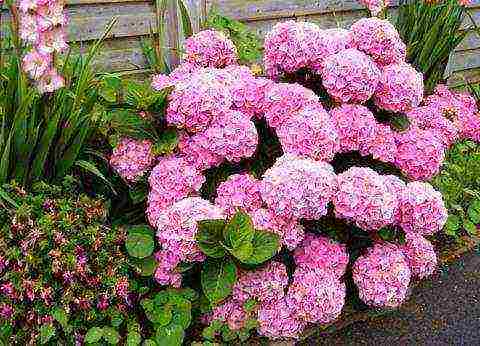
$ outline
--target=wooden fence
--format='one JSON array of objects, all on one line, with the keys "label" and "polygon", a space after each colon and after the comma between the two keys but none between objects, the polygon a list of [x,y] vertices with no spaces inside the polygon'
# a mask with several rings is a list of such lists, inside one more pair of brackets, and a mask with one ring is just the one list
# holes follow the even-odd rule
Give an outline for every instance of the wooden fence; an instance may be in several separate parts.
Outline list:
[{"label": "wooden fence", "polygon": [[[142,71],[146,63],[140,48],[140,40],[146,37],[156,25],[156,9],[153,1],[125,0],[67,0],[70,17],[69,32],[69,39],[81,46],[86,46],[101,36],[108,22],[115,16],[117,21],[105,43],[105,47],[96,62],[98,70],[130,73]],[[340,26],[347,27],[354,21],[366,15],[364,9],[356,0],[207,0],[186,0],[187,5],[196,21],[195,26],[198,30],[198,20],[205,7],[215,6],[220,12],[244,22],[257,31],[261,37],[278,21],[293,19],[314,21],[324,28]],[[452,56],[447,70],[450,84],[456,86],[462,84],[464,78],[473,82],[480,82],[480,36],[472,30],[472,25],[467,17],[463,25],[463,30],[469,30],[468,35]],[[471,13],[476,22],[480,24],[480,0],[474,0],[471,6]],[[395,17],[395,0],[390,12],[391,17]],[[4,10],[3,19],[8,14]],[[171,25],[168,29],[173,30]]]}]

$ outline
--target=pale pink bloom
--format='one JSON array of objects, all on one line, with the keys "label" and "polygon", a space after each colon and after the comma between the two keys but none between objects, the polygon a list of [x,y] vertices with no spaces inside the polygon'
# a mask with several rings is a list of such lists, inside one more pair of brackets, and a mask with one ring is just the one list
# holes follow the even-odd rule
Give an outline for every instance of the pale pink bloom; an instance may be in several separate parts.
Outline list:
[{"label": "pale pink bloom", "polygon": [[65,86],[65,82],[64,78],[60,75],[58,73],[54,68],[47,70],[43,76],[39,79],[38,84],[38,89],[40,93],[51,93]]},{"label": "pale pink bloom", "polygon": [[58,27],[51,30],[47,31],[41,33],[37,44],[37,48],[39,52],[46,54],[50,54],[56,52],[63,52],[68,49],[68,45],[66,41],[66,34],[63,28]]},{"label": "pale pink bloom", "polygon": [[23,57],[22,62],[22,67],[25,72],[29,74],[32,79],[38,79],[46,73],[50,67],[52,60],[51,55],[47,54],[42,54],[35,50],[32,50]]}]

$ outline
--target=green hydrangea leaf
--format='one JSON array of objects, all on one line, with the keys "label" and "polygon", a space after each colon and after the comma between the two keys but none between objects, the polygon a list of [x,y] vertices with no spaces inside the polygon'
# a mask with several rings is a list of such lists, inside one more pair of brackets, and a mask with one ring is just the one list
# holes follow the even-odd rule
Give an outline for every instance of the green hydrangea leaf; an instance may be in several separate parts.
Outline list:
[{"label": "green hydrangea leaf", "polygon": [[474,200],[469,206],[468,211],[467,211],[470,221],[475,224],[480,224],[480,200]]},{"label": "green hydrangea leaf", "polygon": [[202,288],[204,293],[212,304],[217,304],[230,295],[237,278],[237,270],[235,265],[230,258],[220,260],[208,259],[205,263],[201,275],[201,280]]},{"label": "green hydrangea leaf", "polygon": [[445,232],[449,235],[455,235],[457,230],[458,231],[461,228],[462,224],[461,220],[458,216],[454,214],[450,214],[447,219],[445,226]]},{"label": "green hydrangea leaf", "polygon": [[276,234],[259,230],[256,230],[252,241],[253,247],[253,253],[248,259],[243,261],[244,263],[249,264],[255,265],[260,264],[270,259],[276,254],[280,247],[280,237]]},{"label": "green hydrangea leaf", "polygon": [[224,229],[226,226],[226,222],[223,220],[204,220],[197,223],[198,227],[197,238],[198,245],[202,251],[206,255],[210,257],[217,258],[223,258],[226,254],[224,247],[222,246],[223,234]]},{"label": "green hydrangea leaf", "polygon": [[120,340],[120,335],[114,328],[107,326],[103,328],[103,334],[104,340],[108,343],[112,345],[114,345],[118,344]]},{"label": "green hydrangea leaf", "polygon": [[245,261],[252,255],[254,248],[252,242],[255,230],[251,219],[249,215],[239,209],[224,229],[224,233],[225,243],[231,254],[241,261]]},{"label": "green hydrangea leaf", "polygon": [[477,228],[475,224],[469,220],[468,219],[464,219],[463,224],[464,229],[469,233],[469,234],[474,235],[477,233]]},{"label": "green hydrangea leaf", "polygon": [[153,151],[156,155],[160,155],[169,154],[173,152],[177,146],[179,141],[177,131],[173,129],[169,129],[162,132],[158,140],[153,147]]},{"label": "green hydrangea leaf", "polygon": [[52,317],[61,325],[64,330],[67,330],[69,326],[68,325],[68,315],[65,311],[64,309],[57,307],[52,311]]},{"label": "green hydrangea leaf", "polygon": [[156,342],[158,346],[181,346],[183,341],[184,335],[184,330],[180,325],[171,324],[166,327],[158,328],[156,332]]},{"label": "green hydrangea leaf", "polygon": [[155,245],[154,241],[153,234],[148,233],[149,227],[145,226],[146,227],[140,228],[139,227],[130,229],[125,243],[126,249],[130,256],[141,259],[152,255]]},{"label": "green hydrangea leaf", "polygon": [[98,327],[91,327],[87,332],[85,336],[85,342],[88,343],[94,343],[99,342],[104,335],[104,331],[102,328]]}]

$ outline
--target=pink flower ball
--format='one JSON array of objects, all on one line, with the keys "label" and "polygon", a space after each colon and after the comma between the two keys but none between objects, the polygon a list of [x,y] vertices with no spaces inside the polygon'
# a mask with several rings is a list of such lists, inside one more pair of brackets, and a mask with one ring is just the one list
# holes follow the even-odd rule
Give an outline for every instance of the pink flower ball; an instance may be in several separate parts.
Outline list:
[{"label": "pink flower ball", "polygon": [[424,87],[422,74],[416,71],[411,65],[404,63],[398,63],[385,66],[382,70],[382,74],[374,96],[374,103],[380,108],[394,112],[406,112],[419,105],[423,98]]},{"label": "pink flower ball", "polygon": [[437,266],[437,257],[433,245],[426,239],[420,235],[408,232],[406,235],[406,244],[400,247],[404,254],[413,276],[419,279],[425,279],[433,274]]},{"label": "pink flower ball", "polygon": [[202,185],[205,181],[205,177],[201,173],[196,167],[188,163],[184,158],[180,157],[171,156],[169,157],[162,157],[151,173],[149,179],[150,191],[147,204],[147,209],[146,214],[152,226],[155,227],[159,214],[179,200],[199,191]]},{"label": "pink flower ball", "polygon": [[211,321],[219,321],[227,324],[230,330],[235,331],[242,329],[250,316],[244,309],[243,304],[229,297],[227,300],[213,309],[211,316],[209,319]]},{"label": "pink flower ball", "polygon": [[365,6],[366,6],[373,16],[377,16],[379,14],[385,9],[387,8],[390,2],[389,0],[360,0],[359,2]]},{"label": "pink flower ball", "polygon": [[289,250],[293,250],[303,241],[305,234],[302,225],[295,219],[276,216],[273,211],[263,208],[254,210],[250,213],[255,229],[263,230],[269,232],[279,235],[281,238],[282,245],[286,246]]},{"label": "pink flower ball", "polygon": [[377,126],[376,120],[372,112],[366,107],[359,105],[344,104],[331,110],[330,114],[335,123],[340,142],[340,152],[358,151],[361,150],[365,151],[375,139],[375,134]]},{"label": "pink flower ball", "polygon": [[185,54],[184,58],[187,62],[199,65],[203,67],[207,67],[222,68],[228,65],[236,64],[237,60],[237,51],[235,46],[232,41],[225,36],[222,32],[213,30],[205,30],[195,34],[187,39],[184,44]]},{"label": "pink flower ball", "polygon": [[155,253],[155,259],[157,263],[157,267],[155,271],[154,276],[155,280],[161,285],[170,285],[177,288],[181,287],[182,275],[175,269],[181,262],[180,254],[171,251],[167,249],[168,250],[161,250]]},{"label": "pink flower ball", "polygon": [[241,78],[231,85],[230,90],[233,100],[234,108],[246,114],[250,117],[254,116],[258,118],[263,117],[267,95],[270,89],[274,86],[274,82],[266,78],[256,78],[253,77],[249,78]]},{"label": "pink flower ball", "polygon": [[394,163],[397,152],[397,146],[395,138],[395,134],[388,125],[377,124],[375,128],[375,134],[369,140],[366,145],[362,145],[360,151],[361,155],[365,156],[370,154],[374,159],[389,163]]},{"label": "pink flower ball", "polygon": [[306,323],[296,318],[296,317],[293,311],[294,307],[287,303],[285,298],[283,296],[274,301],[261,304],[258,313],[258,318],[257,318],[259,326],[257,330],[259,335],[273,339],[293,338],[298,339],[306,326]]},{"label": "pink flower ball", "polygon": [[109,162],[112,167],[122,178],[128,182],[134,182],[141,178],[150,167],[154,164],[155,156],[152,151],[153,145],[150,140],[137,140],[127,137],[123,137],[115,147]]},{"label": "pink flower ball", "polygon": [[237,281],[233,288],[232,297],[236,300],[243,303],[250,299],[254,299],[259,302],[270,302],[275,301],[280,297],[284,297],[284,291],[288,284],[288,276],[285,265],[279,262],[271,261],[259,269],[252,271],[245,271],[240,273]]},{"label": "pink flower ball", "polygon": [[277,23],[265,37],[264,50],[264,63],[267,76],[274,79],[283,73],[293,73],[303,68],[311,68],[317,58],[315,49],[320,36],[320,29],[316,24],[305,22],[286,21],[282,23]]},{"label": "pink flower ball", "polygon": [[256,210],[261,208],[263,204],[260,193],[260,181],[248,174],[235,174],[230,176],[227,180],[219,185],[217,189],[217,196],[214,203],[224,209],[227,216],[233,216],[238,208],[239,208],[248,213],[254,212]]},{"label": "pink flower ball", "polygon": [[357,226],[366,230],[376,230],[393,223],[398,206],[397,196],[386,186],[385,181],[383,177],[370,168],[358,167],[352,167],[337,177],[338,187],[337,193],[333,195],[333,200],[336,216],[354,222]]},{"label": "pink flower ball", "polygon": [[323,85],[328,93],[336,100],[343,103],[363,103],[372,97],[377,87],[381,75],[379,70],[373,61],[366,54],[352,48],[341,51],[326,58],[324,64],[322,71]]},{"label": "pink flower ball", "polygon": [[391,193],[397,196],[397,207],[395,211],[394,223],[397,224],[400,222],[401,215],[400,212],[400,197],[404,190],[406,186],[406,183],[398,177],[394,175],[385,175],[381,177],[383,177],[385,185],[390,192]]},{"label": "pink flower ball", "polygon": [[350,31],[342,28],[330,28],[332,29],[321,30],[318,45],[315,49],[316,49],[317,61],[312,67],[320,74],[324,64],[324,60],[331,55],[335,54],[339,52],[350,48],[354,48],[352,38]]},{"label": "pink flower ball", "polygon": [[332,166],[327,163],[300,158],[287,154],[279,158],[272,168],[266,171],[263,178],[262,197],[268,206],[276,215],[288,218],[294,218],[317,219],[326,214],[328,204],[337,190],[336,177]]},{"label": "pink flower ball", "polygon": [[433,106],[422,106],[413,109],[406,114],[409,119],[411,124],[423,130],[428,130],[432,132],[437,139],[441,141],[445,148],[447,148],[455,142],[459,137],[459,130],[452,121],[449,120],[440,113],[439,113],[437,108]]},{"label": "pink flower ball", "polygon": [[306,235],[306,236],[300,247],[297,248],[294,253],[294,259],[297,266],[306,269],[316,271],[324,271],[333,273],[338,280],[345,272],[349,261],[349,257],[345,245],[336,242],[328,238],[314,235],[310,233]]},{"label": "pink flower ball", "polygon": [[401,39],[399,34],[393,25],[387,20],[380,19],[375,17],[363,18],[354,23],[351,27],[353,42],[357,49],[369,55],[377,64],[385,66],[391,64],[403,62],[406,58],[406,46]]},{"label": "pink flower ball", "polygon": [[203,69],[196,65],[192,63],[184,62],[171,71],[171,72],[168,77],[173,84],[175,84],[182,81],[186,81],[190,78],[193,73],[197,71]]},{"label": "pink flower ball", "polygon": [[222,209],[199,197],[190,197],[181,200],[175,203],[169,208],[159,215],[157,223],[157,237],[158,241],[163,248],[178,255],[180,261],[187,262],[192,262],[203,261],[205,257],[199,248],[196,241],[197,226],[197,222],[202,220],[219,219],[225,219],[225,215]]},{"label": "pink flower ball", "polygon": [[329,324],[339,317],[345,303],[346,291],[346,286],[331,272],[327,270],[312,271],[307,268],[300,267],[295,270],[293,282],[290,286],[285,299],[288,305],[292,307],[296,318],[303,321],[311,323]]},{"label": "pink flower ball", "polygon": [[300,157],[305,157],[322,161],[331,161],[336,153],[339,149],[339,138],[335,124],[331,116],[325,111],[320,103],[307,106],[303,108],[296,114],[286,120],[276,131],[284,153],[293,154]]},{"label": "pink flower ball", "polygon": [[218,70],[212,69],[201,69],[191,74],[189,78],[183,81],[179,81],[170,95],[166,114],[166,119],[168,123],[187,130],[193,133],[205,130],[209,126],[213,119],[224,113],[231,108],[233,102],[231,94],[226,89],[225,82],[220,77]]},{"label": "pink flower ball", "polygon": [[441,230],[445,224],[448,216],[448,213],[443,201],[441,193],[435,190],[430,184],[421,182],[412,182],[407,184],[401,195],[399,200],[400,212],[400,220],[399,224],[405,232],[417,233],[424,236],[431,235]]},{"label": "pink flower ball", "polygon": [[397,134],[396,138],[397,144],[397,154],[395,160],[395,165],[405,173],[407,177],[413,180],[429,180],[439,173],[440,169],[445,157],[444,146],[436,136],[430,131],[418,129],[412,126],[409,130]]},{"label": "pink flower ball", "polygon": [[360,299],[368,305],[375,307],[380,307],[395,308],[401,305],[407,297],[408,289],[411,277],[411,273],[406,260],[402,252],[395,245],[386,243],[375,244],[373,248],[370,248],[366,254],[358,258],[353,267],[353,279],[358,288]]},{"label": "pink flower ball", "polygon": [[480,111],[478,113],[464,117],[459,120],[459,125],[462,136],[464,138],[473,140],[480,143]]},{"label": "pink flower ball", "polygon": [[190,137],[184,133],[179,139],[178,148],[180,155],[190,164],[202,171],[212,167],[217,166],[223,162],[224,158],[210,149],[209,144],[209,139],[203,131]]},{"label": "pink flower ball", "polygon": [[301,109],[310,104],[318,104],[319,99],[314,92],[298,84],[277,83],[273,85],[267,92],[265,99],[264,108],[265,118],[269,126],[273,128],[278,128],[288,119],[292,117],[300,111]]}]

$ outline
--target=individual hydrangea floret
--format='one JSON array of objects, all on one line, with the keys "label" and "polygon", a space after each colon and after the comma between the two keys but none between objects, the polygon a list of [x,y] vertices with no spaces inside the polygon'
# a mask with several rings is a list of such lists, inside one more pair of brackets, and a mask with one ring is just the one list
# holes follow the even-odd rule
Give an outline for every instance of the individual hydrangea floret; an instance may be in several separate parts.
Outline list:
[{"label": "individual hydrangea floret", "polygon": [[332,167],[328,163],[299,158],[291,155],[286,154],[277,160],[273,167],[266,171],[263,178],[262,197],[270,209],[277,215],[289,218],[294,218],[317,219],[327,213],[327,206],[332,197],[336,192],[337,188],[336,177]]},{"label": "individual hydrangea floret", "polygon": [[162,247],[178,255],[179,259],[184,262],[194,262],[204,260],[204,256],[196,242],[197,222],[202,220],[219,219],[225,219],[225,215],[222,209],[199,197],[188,197],[177,202],[160,214],[156,223],[157,229],[157,238],[159,243]]},{"label": "individual hydrangea floret", "polygon": [[149,140],[138,140],[124,136],[115,147],[109,162],[112,167],[122,178],[128,182],[134,182],[141,178],[150,167],[154,164],[155,158],[153,151],[153,143]]},{"label": "individual hydrangea floret", "polygon": [[232,216],[236,211],[239,208],[248,213],[250,213],[261,208],[263,204],[260,193],[260,181],[248,174],[235,174],[230,176],[227,180],[219,185],[217,189],[217,196],[215,200],[215,204],[223,208],[228,216]]},{"label": "individual hydrangea floret", "polygon": [[367,152],[371,144],[375,139],[375,135],[377,123],[373,114],[369,109],[361,105],[344,104],[331,110],[330,114],[336,125],[338,136],[339,134],[340,148],[341,152],[357,151],[361,150]]},{"label": "individual hydrangea floret", "polygon": [[314,68],[318,56],[315,49],[320,36],[320,29],[316,24],[305,22],[286,21],[275,25],[269,33],[265,36],[264,53],[264,63],[267,75],[271,78],[277,78],[283,73],[293,73],[303,68]]},{"label": "individual hydrangea floret", "polygon": [[286,120],[276,131],[284,153],[292,154],[301,157],[307,157],[315,160],[326,161],[331,161],[336,153],[339,149],[339,138],[336,128],[335,123],[330,115],[325,111],[320,103],[307,106],[303,108],[296,114]]},{"label": "individual hydrangea floret", "polygon": [[433,274],[437,266],[437,257],[433,245],[426,239],[420,235],[414,233],[406,232],[406,243],[400,247],[405,256],[413,276],[419,279],[425,279]]},{"label": "individual hydrangea floret", "polygon": [[430,130],[435,136],[435,137],[441,141],[445,148],[447,148],[453,144],[457,139],[458,141],[460,135],[459,130],[455,124],[442,115],[435,106],[431,105],[414,108],[406,114],[411,124],[423,130]]},{"label": "individual hydrangea floret", "polygon": [[424,181],[432,178],[439,173],[442,164],[445,157],[444,147],[441,141],[436,137],[434,133],[428,130],[422,130],[412,125],[407,131],[397,134],[396,138],[397,146],[397,154],[395,160],[395,165],[405,173],[411,180],[420,180]]},{"label": "individual hydrangea floret", "polygon": [[293,338],[298,339],[306,326],[306,323],[295,317],[293,310],[294,307],[287,303],[285,297],[282,296],[275,301],[261,304],[258,313],[258,334],[271,339],[276,339]]},{"label": "individual hydrangea floret", "polygon": [[354,23],[351,27],[353,42],[356,48],[370,56],[377,64],[385,66],[390,64],[403,62],[406,58],[406,46],[401,39],[399,33],[391,23],[387,20],[380,19],[375,17],[363,18]]},{"label": "individual hydrangea floret", "polygon": [[360,0],[359,2],[365,6],[366,6],[373,16],[377,16],[379,14],[385,9],[387,8],[390,2],[389,0]]},{"label": "individual hydrangea floret", "polygon": [[273,211],[264,208],[260,208],[250,213],[255,229],[263,230],[269,232],[275,233],[281,237],[282,246],[283,244],[290,250],[295,249],[302,241],[305,235],[303,226],[295,219],[277,216]]},{"label": "individual hydrangea floret", "polygon": [[416,71],[411,65],[404,63],[386,65],[382,70],[381,78],[374,96],[374,101],[377,106],[382,109],[394,112],[406,112],[419,105],[423,98],[424,87],[422,74]]},{"label": "individual hydrangea floret", "polygon": [[184,158],[180,157],[171,156],[161,158],[152,171],[149,178],[150,192],[149,194],[146,213],[153,227],[155,227],[158,216],[163,210],[169,207],[179,200],[199,191],[202,185],[205,181],[205,177],[201,173],[196,167],[188,163]]},{"label": "individual hydrangea floret", "polygon": [[389,163],[394,163],[397,152],[397,146],[394,131],[388,125],[378,124],[378,122],[375,128],[374,135],[368,140],[366,145],[362,145],[360,148],[360,153],[364,156],[371,155],[374,159]]},{"label": "individual hydrangea floret", "polygon": [[392,244],[382,243],[378,243],[368,250],[366,254],[359,257],[353,266],[353,279],[359,291],[360,299],[368,305],[375,307],[380,307],[395,308],[402,304],[407,295],[411,277],[411,273],[406,260],[400,249]]},{"label": "individual hydrangea floret", "polygon": [[309,233],[306,235],[304,240],[300,246],[295,250],[294,255],[295,265],[309,270],[326,271],[333,273],[338,280],[345,272],[349,261],[349,257],[345,245],[336,242],[331,239]]},{"label": "individual hydrangea floret", "polygon": [[326,58],[324,64],[322,71],[323,85],[328,93],[336,100],[345,103],[363,103],[372,97],[377,87],[380,77],[380,71],[372,60],[365,54],[352,48],[341,51]]},{"label": "individual hydrangea floret", "polygon": [[213,119],[224,113],[231,108],[233,102],[231,94],[226,89],[225,83],[220,77],[218,70],[212,69],[200,69],[190,75],[190,78],[176,83],[175,88],[169,96],[169,101],[166,113],[166,118],[167,122],[180,128],[184,128],[192,133],[204,130],[209,126]]},{"label": "individual hydrangea floret", "polygon": [[400,214],[400,225],[405,232],[417,233],[424,236],[433,234],[441,230],[445,224],[448,216],[448,213],[443,201],[441,193],[433,188],[430,184],[421,182],[409,182],[400,196],[399,202]]},{"label": "individual hydrangea floret", "polygon": [[352,38],[350,31],[342,28],[330,28],[332,29],[321,30],[318,45],[315,49],[316,49],[318,60],[316,64],[312,67],[319,73],[321,73],[325,59],[331,55],[335,54],[345,49],[354,48]]},{"label": "individual hydrangea floret", "polygon": [[279,83],[273,85],[267,92],[263,109],[265,118],[269,126],[273,128],[276,128],[280,126],[288,119],[298,113],[301,109],[310,104],[318,104],[319,99],[312,90],[306,88],[298,84]]},{"label": "individual hydrangea floret", "polygon": [[338,185],[338,190],[333,197],[333,201],[335,208],[335,213],[337,217],[352,221],[359,227],[368,230],[376,230],[393,223],[398,207],[397,197],[386,185],[383,177],[370,168],[358,167],[352,167],[337,177]]},{"label": "individual hydrangea floret", "polygon": [[239,302],[245,302],[250,299],[253,299],[259,302],[269,302],[277,300],[279,297],[283,297],[284,291],[288,284],[288,276],[285,265],[279,262],[271,261],[264,266],[254,271],[245,271],[240,273],[237,281],[233,288],[232,297]]},{"label": "individual hydrangea floret", "polygon": [[207,67],[222,68],[228,65],[235,64],[237,61],[237,51],[234,43],[221,32],[214,30],[205,30],[195,34],[187,39],[184,44],[185,53],[184,57],[185,61],[199,65],[203,67]]},{"label": "individual hydrangea floret", "polygon": [[306,322],[312,323],[329,324],[338,318],[342,310],[345,303],[346,289],[345,284],[340,281],[333,272],[326,270],[319,270],[315,271],[302,267],[298,267],[295,271],[293,281],[289,288],[285,299],[288,305],[292,307],[296,318]]}]

